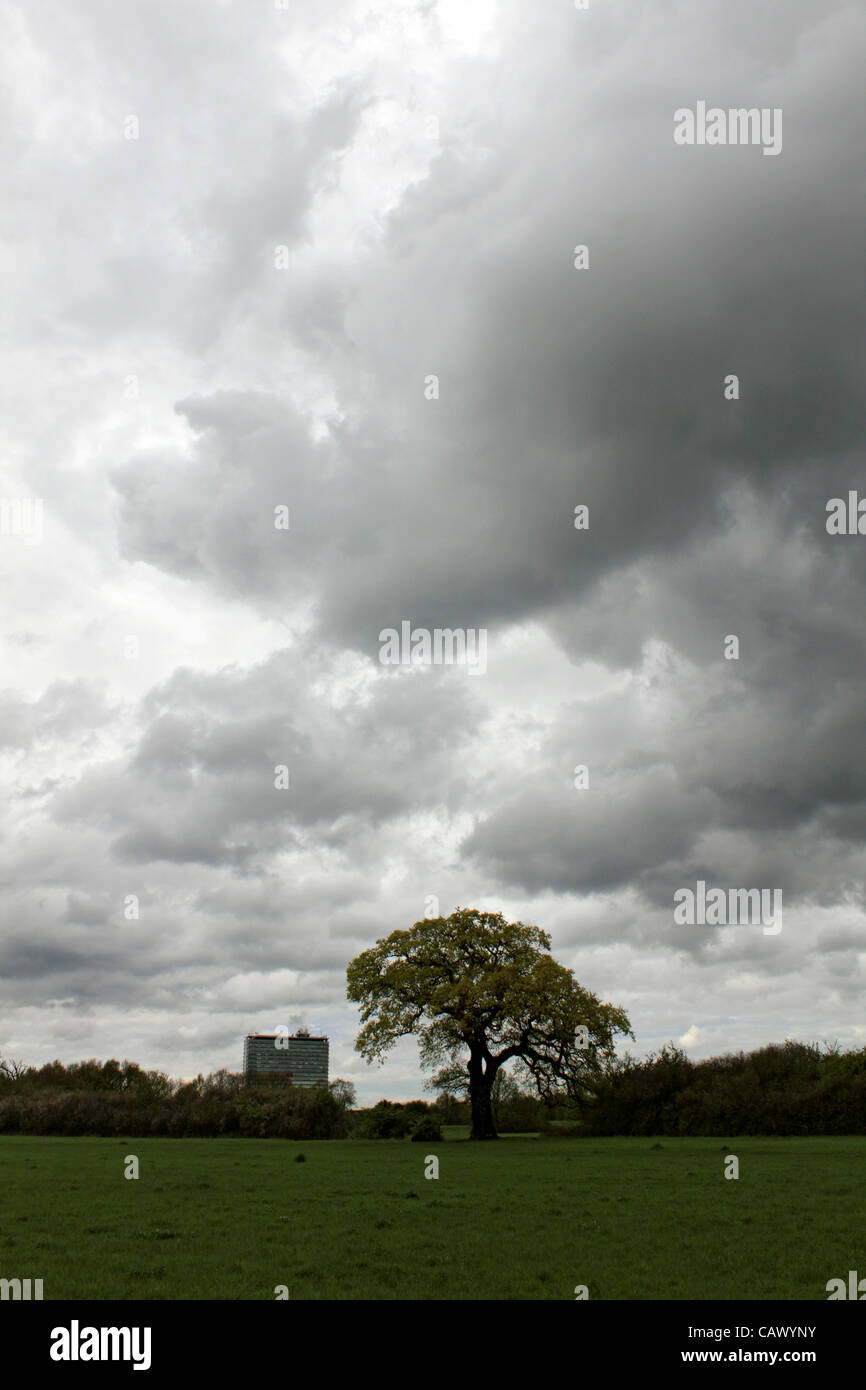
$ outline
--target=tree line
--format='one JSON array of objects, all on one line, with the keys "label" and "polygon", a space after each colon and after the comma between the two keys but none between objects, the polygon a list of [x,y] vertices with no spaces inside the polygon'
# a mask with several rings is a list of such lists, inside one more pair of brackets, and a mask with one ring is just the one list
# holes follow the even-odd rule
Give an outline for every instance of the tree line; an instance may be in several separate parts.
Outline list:
[{"label": "tree line", "polygon": [[[223,1070],[186,1082],[155,1070],[145,1071],[136,1062],[90,1059],[65,1065],[57,1059],[36,1069],[16,1060],[0,1058],[0,1133],[148,1137],[267,1137],[297,1139],[335,1138],[441,1140],[443,1124],[461,1125],[471,1120],[470,1104],[443,1090],[433,1103],[418,1099],[399,1103],[382,1099],[374,1106],[357,1111],[355,1086],[339,1077],[326,1087],[296,1087],[280,1075],[251,1077]],[[535,1096],[522,1092],[515,1082],[503,1074],[497,1081],[494,1098],[495,1114],[502,1133],[537,1130],[546,1124],[547,1112]]]},{"label": "tree line", "polygon": [[324,1087],[299,1087],[280,1075],[250,1077],[221,1070],[185,1083],[157,1071],[146,1071],[133,1062],[87,1060],[65,1066],[58,1060],[36,1069],[0,1059],[0,1133],[82,1136],[167,1137],[222,1137],[320,1139],[348,1137],[354,1126],[350,1110],[356,1096],[350,1083],[338,1079]]},{"label": "tree line", "polygon": [[837,1135],[866,1133],[866,1048],[844,1052],[836,1044],[823,1046],[789,1040],[747,1052],[742,1051],[695,1062],[672,1043],[641,1061],[628,1057],[614,1061],[597,1083],[593,1101],[582,1108],[581,1133],[594,1136],[617,1135]]},{"label": "tree line", "polygon": [[[468,1078],[455,1072],[433,1102],[383,1100],[364,1110],[356,1110],[353,1085],[339,1078],[325,1087],[295,1087],[282,1076],[247,1077],[222,1070],[186,1083],[129,1062],[87,1060],[65,1066],[57,1060],[36,1069],[0,1059],[0,1133],[115,1136],[409,1139],[434,1143],[442,1138],[442,1125],[471,1125],[472,1111]],[[857,1134],[866,1132],[866,1050],[788,1041],[695,1062],[673,1043],[643,1059],[611,1058],[590,1092],[577,1099],[565,1089],[542,1096],[521,1088],[515,1077],[500,1069],[491,1088],[492,1115],[498,1133],[540,1133],[557,1136],[778,1134],[782,1135]]]}]

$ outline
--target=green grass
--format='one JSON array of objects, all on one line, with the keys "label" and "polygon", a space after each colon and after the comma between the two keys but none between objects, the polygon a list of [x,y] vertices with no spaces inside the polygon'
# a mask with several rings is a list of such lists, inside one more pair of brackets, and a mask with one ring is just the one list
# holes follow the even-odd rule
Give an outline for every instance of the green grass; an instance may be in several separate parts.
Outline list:
[{"label": "green grass", "polygon": [[[826,1281],[854,1269],[866,1276],[866,1138],[559,1139],[513,1136],[491,1145],[456,1142],[466,1131],[452,1126],[445,1142],[196,1140],[0,1137],[0,1278],[42,1278],[48,1299],[274,1299],[275,1285],[288,1285],[290,1299],[573,1299],[575,1285],[587,1284],[590,1299],[827,1299]],[[723,1179],[725,1153],[739,1156],[740,1179]],[[426,1153],[440,1157],[439,1181],[423,1178]],[[127,1153],[140,1158],[140,1180],[122,1177]]]}]

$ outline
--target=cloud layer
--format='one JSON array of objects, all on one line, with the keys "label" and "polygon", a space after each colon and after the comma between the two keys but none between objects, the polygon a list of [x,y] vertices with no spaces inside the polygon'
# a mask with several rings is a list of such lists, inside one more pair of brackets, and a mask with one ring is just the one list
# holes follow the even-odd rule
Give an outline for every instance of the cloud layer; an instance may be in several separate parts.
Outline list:
[{"label": "cloud layer", "polygon": [[[863,283],[862,7],[852,3],[689,4],[564,6],[326,3],[299,8],[156,4],[124,14],[96,0],[75,7],[11,5],[3,156],[12,173],[1,241],[9,278],[3,497],[44,499],[44,539],[32,545],[7,520],[0,545],[7,610],[0,746],[7,782],[0,866],[0,1051],[30,1060],[118,1055],[185,1075],[240,1063],[243,1033],[301,1019],[332,1036],[332,1072],[355,1079],[364,1098],[419,1094],[422,1081],[411,1041],[377,1075],[352,1053],[358,1015],[345,1001],[345,965],[363,947],[435,909],[486,906],[543,926],[582,984],[629,1011],[641,1051],[677,1037],[697,1056],[794,1036],[862,1042],[865,781],[859,738],[864,676],[863,537],[827,535],[826,504],[862,483]],[[696,882],[783,890],[784,931],[675,927],[672,893]],[[697,103],[783,110],[783,149],[675,146],[672,113]],[[382,667],[379,633],[407,618],[416,628],[487,628],[489,669]]]}]

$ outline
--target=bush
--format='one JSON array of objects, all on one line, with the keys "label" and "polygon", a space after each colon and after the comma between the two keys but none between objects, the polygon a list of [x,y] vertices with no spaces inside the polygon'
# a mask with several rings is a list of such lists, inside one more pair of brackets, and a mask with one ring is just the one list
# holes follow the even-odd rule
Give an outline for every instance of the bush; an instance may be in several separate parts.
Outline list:
[{"label": "bush", "polygon": [[363,1113],[357,1128],[358,1137],[369,1139],[389,1139],[406,1137],[413,1125],[413,1115],[407,1112],[399,1105],[383,1101]]},{"label": "bush", "polygon": [[496,1116],[496,1130],[501,1133],[525,1133],[538,1131],[547,1120],[546,1110],[538,1098],[529,1094],[518,1092],[500,1103]]},{"label": "bush", "polygon": [[442,1135],[439,1121],[431,1114],[427,1114],[420,1117],[413,1126],[411,1133],[411,1142],[442,1142]]}]

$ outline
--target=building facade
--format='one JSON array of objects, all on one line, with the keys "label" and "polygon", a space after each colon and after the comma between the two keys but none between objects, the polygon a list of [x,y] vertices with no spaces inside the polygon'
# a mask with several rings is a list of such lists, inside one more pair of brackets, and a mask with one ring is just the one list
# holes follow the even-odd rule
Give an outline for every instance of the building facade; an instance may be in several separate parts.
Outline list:
[{"label": "building facade", "polygon": [[281,1033],[247,1035],[244,1042],[244,1073],[247,1078],[263,1073],[288,1075],[295,1086],[327,1086],[329,1077],[329,1040],[327,1036],[313,1036],[302,1030],[295,1034]]}]

